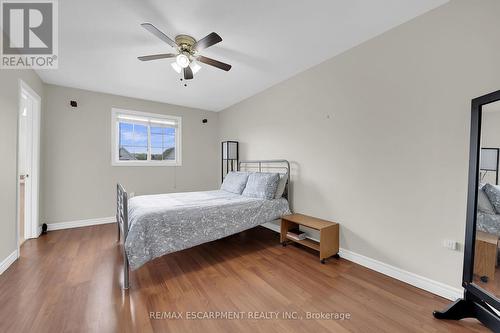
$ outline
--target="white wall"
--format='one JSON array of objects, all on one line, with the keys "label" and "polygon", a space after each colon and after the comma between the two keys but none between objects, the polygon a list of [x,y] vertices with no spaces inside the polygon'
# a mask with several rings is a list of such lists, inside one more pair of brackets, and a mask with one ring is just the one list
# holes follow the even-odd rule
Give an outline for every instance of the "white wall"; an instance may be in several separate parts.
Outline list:
[{"label": "white wall", "polygon": [[221,138],[240,140],[242,159],[261,159],[284,158],[292,161],[293,203],[295,211],[337,221],[341,224],[341,247],[383,262],[455,287],[461,286],[463,252],[452,252],[442,247],[443,239],[457,240],[463,243],[465,226],[470,105],[471,98],[500,89],[500,44],[496,42],[500,24],[500,2],[495,0],[473,1],[454,1],[413,20],[221,112],[219,121]]},{"label": "white wall", "polygon": [[[51,85],[46,85],[46,110],[42,130],[42,162],[43,166],[42,201],[42,223],[53,223],[115,216],[116,182],[122,183],[130,193],[135,191],[136,195],[214,189],[218,186],[218,114],[212,112],[81,90]],[[111,107],[178,116],[182,116],[182,166],[176,167],[111,167]],[[69,107],[70,100],[77,100],[78,108]],[[208,119],[208,124],[201,124],[204,118]]]},{"label": "white wall", "polygon": [[[488,105],[483,106],[481,132],[481,147],[488,148],[500,148],[500,102],[496,102]],[[486,173],[481,180],[482,183],[496,184],[496,173],[491,171]]]},{"label": "white wall", "polygon": [[9,255],[17,250],[17,233],[16,229],[17,221],[17,211],[16,207],[17,195],[17,153],[18,131],[19,99],[19,80],[22,79],[43,98],[43,85],[37,74],[31,70],[0,70],[0,131],[1,135],[0,146],[0,151],[2,158],[0,166],[0,263]]}]

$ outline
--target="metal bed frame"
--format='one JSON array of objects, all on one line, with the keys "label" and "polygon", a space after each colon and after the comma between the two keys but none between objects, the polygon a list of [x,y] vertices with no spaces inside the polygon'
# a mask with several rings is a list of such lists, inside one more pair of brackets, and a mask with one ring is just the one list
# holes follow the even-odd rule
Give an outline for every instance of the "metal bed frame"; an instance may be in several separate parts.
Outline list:
[{"label": "metal bed frame", "polygon": [[[289,188],[290,182],[290,164],[288,160],[249,160],[245,161],[240,161],[238,164],[238,171],[255,171],[251,169],[257,169],[257,172],[269,172],[271,171],[279,173],[287,173],[287,180],[284,192],[283,197],[287,199],[290,206],[290,192]],[[282,172],[277,171],[281,170]]]},{"label": "metal bed frame", "polygon": [[122,239],[123,241],[123,247],[122,251],[123,257],[123,269],[124,275],[123,286],[124,290],[129,288],[129,264],[125,249],[125,243],[128,233],[128,201],[129,197],[123,186],[121,184],[117,184],[117,215],[116,215],[118,230],[118,242],[120,242],[120,235],[123,235]]},{"label": "metal bed frame", "polygon": [[[117,184],[117,208],[116,215],[118,234],[118,244],[121,240],[123,244],[122,252],[123,256],[123,289],[129,289],[130,284],[129,279],[130,270],[129,269],[129,264],[125,249],[125,241],[126,241],[129,229],[128,210],[128,205],[129,195],[121,184]],[[290,206],[290,192],[289,188],[290,184],[290,163],[286,160],[252,160],[248,161],[240,161],[238,164],[238,171],[269,172],[271,171],[282,174],[287,174],[287,180],[284,192],[283,197],[287,199]]]}]

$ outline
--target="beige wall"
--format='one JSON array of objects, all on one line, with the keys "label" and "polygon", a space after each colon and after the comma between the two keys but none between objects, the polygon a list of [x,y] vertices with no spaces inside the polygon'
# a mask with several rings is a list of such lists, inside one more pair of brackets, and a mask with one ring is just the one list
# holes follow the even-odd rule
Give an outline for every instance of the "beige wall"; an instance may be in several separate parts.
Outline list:
[{"label": "beige wall", "polygon": [[[46,85],[46,109],[42,131],[43,140],[42,153],[43,174],[41,222],[52,223],[115,216],[115,184],[121,181],[129,192],[135,192],[136,195],[213,189],[218,186],[218,114],[210,112],[112,95],[50,85]],[[111,107],[148,112],[182,116],[182,167],[111,167]],[[70,100],[77,100],[78,108],[69,107]],[[203,117],[208,119],[208,124],[202,124]]]},{"label": "beige wall", "polygon": [[286,158],[292,162],[293,202],[295,211],[338,221],[341,225],[341,247],[420,275],[457,287],[461,284],[463,252],[449,251],[442,246],[444,238],[463,242],[465,225],[470,104],[471,98],[500,89],[500,44],[495,41],[500,29],[500,2],[495,0],[473,1],[452,1],[452,2],[413,20],[221,112],[219,120],[221,139],[238,139],[241,143],[242,158],[259,159]]},{"label": "beige wall", "polygon": [[[19,100],[19,80],[21,79],[43,98],[43,85],[37,74],[31,70],[0,70],[0,151],[2,158],[0,166],[0,262],[17,249],[17,233],[16,229],[17,213],[16,207],[17,189],[17,155]],[[43,117],[43,106],[42,108],[42,119]]]}]

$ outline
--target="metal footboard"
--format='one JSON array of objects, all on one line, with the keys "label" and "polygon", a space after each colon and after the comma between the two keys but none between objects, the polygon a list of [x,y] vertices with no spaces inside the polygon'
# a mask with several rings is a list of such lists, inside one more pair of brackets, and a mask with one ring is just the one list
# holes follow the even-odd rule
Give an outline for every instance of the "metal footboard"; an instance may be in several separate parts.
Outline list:
[{"label": "metal footboard", "polygon": [[124,188],[121,184],[117,184],[117,212],[116,216],[118,232],[118,242],[120,242],[120,235],[123,242],[123,248],[122,246],[123,254],[123,289],[129,289],[129,265],[128,260],[125,249],[125,242],[127,238],[128,230],[128,195]]}]

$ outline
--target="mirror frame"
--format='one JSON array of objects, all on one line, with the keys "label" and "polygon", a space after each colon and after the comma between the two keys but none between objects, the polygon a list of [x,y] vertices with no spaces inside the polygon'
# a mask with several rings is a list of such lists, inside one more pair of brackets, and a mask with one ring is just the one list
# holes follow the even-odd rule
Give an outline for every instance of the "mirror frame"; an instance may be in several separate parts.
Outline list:
[{"label": "mirror frame", "polygon": [[477,201],[479,181],[479,162],[480,164],[482,110],[483,106],[495,102],[500,101],[500,90],[477,98],[472,100],[471,115],[470,142],[468,188],[465,243],[462,285],[465,289],[474,295],[500,311],[500,300],[494,295],[473,283],[474,258],[475,252],[476,221],[477,219]]},{"label": "mirror frame", "polygon": [[482,109],[484,105],[500,101],[500,90],[495,92],[473,99],[471,109],[470,146],[467,200],[466,227],[462,283],[464,290],[464,295],[462,299],[458,299],[443,310],[433,312],[434,317],[438,319],[458,320],[466,318],[476,318],[493,331],[500,332],[500,317],[498,313],[500,310],[500,299],[494,295],[473,283],[473,277],[476,231],[478,187],[479,183],[479,174],[480,152]]}]

